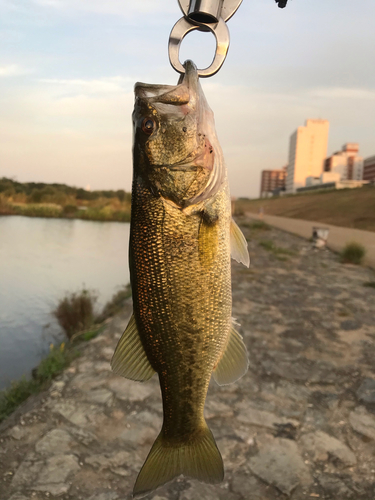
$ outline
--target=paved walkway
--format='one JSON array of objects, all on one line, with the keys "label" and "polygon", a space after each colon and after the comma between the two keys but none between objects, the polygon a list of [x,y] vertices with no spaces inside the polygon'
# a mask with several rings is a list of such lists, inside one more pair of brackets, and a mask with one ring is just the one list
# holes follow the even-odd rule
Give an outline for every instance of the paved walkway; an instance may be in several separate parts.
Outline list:
[{"label": "paved walkway", "polygon": [[[375,232],[361,230],[330,225],[324,223],[291,218],[287,218],[279,216],[264,215],[262,219],[267,223],[278,228],[303,237],[309,239],[312,235],[312,227],[322,227],[330,229],[327,246],[337,253],[349,242],[354,241],[363,245],[366,249],[366,255],[364,261],[365,264],[375,269]],[[259,215],[252,213],[247,213],[248,216],[255,219],[260,219]]]},{"label": "paved walkway", "polygon": [[[251,220],[244,218],[238,220],[248,241],[252,263],[250,269],[233,262],[233,314],[241,325],[240,330],[249,351],[250,365],[248,373],[235,384],[221,387],[211,382],[204,412],[223,456],[226,478],[220,485],[206,485],[180,477],[148,496],[147,500],[374,500],[375,491],[375,289],[364,285],[375,281],[375,273],[369,268],[341,264],[336,255],[327,249],[315,250],[308,241],[277,229],[256,228]],[[144,384],[128,381],[111,373],[109,363],[115,347],[127,323],[131,310],[130,301],[123,312],[112,320],[100,336],[79,347],[82,355],[54,381],[49,390],[30,400],[0,426],[0,500],[130,500],[135,479],[161,426],[161,399],[157,377]]]}]

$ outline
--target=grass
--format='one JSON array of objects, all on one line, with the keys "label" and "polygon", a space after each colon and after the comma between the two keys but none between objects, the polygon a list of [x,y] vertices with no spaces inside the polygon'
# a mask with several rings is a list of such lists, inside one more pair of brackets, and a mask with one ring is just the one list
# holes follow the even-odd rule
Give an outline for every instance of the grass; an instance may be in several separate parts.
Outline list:
[{"label": "grass", "polygon": [[280,260],[287,260],[285,256],[291,256],[295,255],[295,252],[285,248],[276,246],[273,241],[269,240],[261,240],[258,244],[266,250],[272,253]]},{"label": "grass", "polygon": [[340,258],[341,262],[353,264],[360,265],[363,261],[366,251],[364,246],[356,242],[347,243],[340,253]]},{"label": "grass", "polygon": [[271,228],[268,224],[263,221],[259,220],[254,220],[256,221],[249,222],[245,222],[241,223],[241,226],[245,227],[252,230],[261,231],[266,231],[271,230]]},{"label": "grass", "polygon": [[35,394],[48,387],[48,383],[57,375],[63,371],[79,353],[71,347],[67,348],[63,342],[61,345],[56,347],[51,345],[49,355],[43,359],[37,368],[33,373],[33,378],[29,380],[23,378],[18,381],[13,382],[7,390],[0,392],[0,422],[8,416],[31,395]]},{"label": "grass", "polygon": [[79,332],[86,330],[91,327],[94,321],[94,306],[97,299],[96,295],[91,291],[84,289],[78,293],[71,293],[64,297],[53,311],[53,314],[69,339],[70,339]]},{"label": "grass", "polygon": [[235,203],[235,212],[244,213],[249,212],[256,214],[262,206],[265,215],[276,215],[313,221],[345,227],[355,228],[364,230],[375,231],[375,188],[370,186],[365,186],[361,188],[314,192],[263,199],[252,200],[246,199],[238,199]]},{"label": "grass", "polygon": [[107,222],[109,221],[126,222],[130,222],[130,205],[123,208],[115,206],[108,205],[93,207],[85,207],[81,209],[75,205],[70,204],[63,206],[51,204],[45,204],[41,203],[37,204],[25,203],[3,203],[0,203],[0,215],[18,215],[32,217],[57,218],[78,219]]}]

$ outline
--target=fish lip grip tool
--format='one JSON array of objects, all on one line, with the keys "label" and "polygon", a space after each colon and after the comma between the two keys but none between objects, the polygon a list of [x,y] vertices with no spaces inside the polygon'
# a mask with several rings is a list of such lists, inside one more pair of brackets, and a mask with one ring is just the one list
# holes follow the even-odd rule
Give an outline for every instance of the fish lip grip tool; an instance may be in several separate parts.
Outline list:
[{"label": "fish lip grip tool", "polygon": [[230,40],[228,28],[226,22],[232,17],[239,7],[243,0],[178,0],[181,9],[184,15],[174,26],[170,34],[168,48],[170,62],[173,68],[181,74],[185,73],[185,69],[179,59],[179,52],[181,43],[184,37],[190,32],[196,30],[206,32],[212,32],[216,40],[216,51],[212,62],[209,67],[202,69],[198,69],[198,73],[199,77],[208,77],[212,76],[218,72],[225,60],[229,47]]}]

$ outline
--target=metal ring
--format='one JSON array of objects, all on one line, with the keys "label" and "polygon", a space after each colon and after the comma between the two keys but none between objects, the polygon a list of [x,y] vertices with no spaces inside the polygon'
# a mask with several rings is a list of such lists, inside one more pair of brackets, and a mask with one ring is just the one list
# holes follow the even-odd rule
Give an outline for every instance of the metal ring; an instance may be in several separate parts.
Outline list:
[{"label": "metal ring", "polygon": [[184,74],[185,70],[179,59],[179,51],[180,45],[184,37],[190,32],[197,29],[201,31],[210,31],[214,34],[216,41],[216,52],[213,60],[210,66],[204,69],[197,69],[198,76],[203,77],[210,77],[218,72],[225,60],[229,47],[230,38],[229,37],[229,31],[223,19],[220,18],[219,22],[213,25],[207,24],[194,25],[189,22],[183,17],[174,25],[170,34],[169,43],[169,59],[172,66],[179,73]]}]

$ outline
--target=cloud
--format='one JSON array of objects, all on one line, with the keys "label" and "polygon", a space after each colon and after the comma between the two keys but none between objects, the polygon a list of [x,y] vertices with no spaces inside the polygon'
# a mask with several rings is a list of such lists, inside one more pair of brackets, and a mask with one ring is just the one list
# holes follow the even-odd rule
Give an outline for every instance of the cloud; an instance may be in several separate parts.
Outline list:
[{"label": "cloud", "polygon": [[85,94],[89,95],[94,94],[103,94],[122,93],[130,90],[134,84],[135,79],[131,77],[116,76],[114,77],[110,77],[98,79],[40,79],[39,82],[43,84],[47,84],[56,90],[75,94]]},{"label": "cloud", "polygon": [[328,99],[337,99],[374,100],[375,98],[375,90],[371,89],[355,88],[333,87],[332,88],[328,87],[329,88],[317,88],[310,91],[309,93],[312,97],[316,97]]},{"label": "cloud", "polygon": [[171,5],[170,0],[138,0],[130,2],[131,1],[117,0],[64,0],[31,0],[31,3],[43,7],[69,11],[78,11],[89,12],[97,14],[119,15],[125,17],[132,17],[138,14],[150,14],[159,12],[163,13],[166,9],[171,10]]},{"label": "cloud", "polygon": [[11,65],[0,66],[0,77],[10,77],[17,76],[29,73],[31,71],[24,68],[23,68],[16,64],[9,64]]}]

